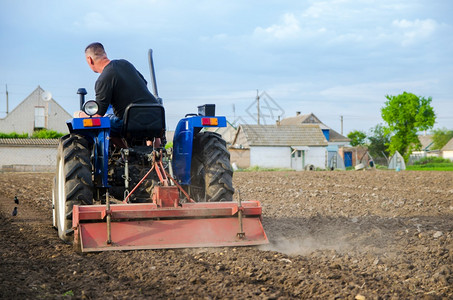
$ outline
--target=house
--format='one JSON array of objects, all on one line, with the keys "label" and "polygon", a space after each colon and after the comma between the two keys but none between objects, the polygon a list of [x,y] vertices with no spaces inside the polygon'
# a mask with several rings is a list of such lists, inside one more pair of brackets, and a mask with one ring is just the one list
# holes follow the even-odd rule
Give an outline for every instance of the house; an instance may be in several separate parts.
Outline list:
[{"label": "house", "polygon": [[235,164],[240,168],[246,168],[252,166],[257,166],[267,168],[284,168],[298,170],[302,170],[308,166],[325,169],[326,167],[327,141],[322,131],[318,125],[314,124],[305,124],[303,125],[240,125],[233,141],[233,146],[229,149],[231,156],[231,162]]},{"label": "house", "polygon": [[[337,132],[320,121],[320,119],[312,113],[308,114],[301,114],[297,111],[296,116],[283,119],[278,123],[281,125],[291,125],[310,124],[314,124],[318,125],[321,129],[326,139],[328,144],[327,148],[328,156],[328,166],[335,166],[336,168],[340,168],[340,166],[344,166],[348,167],[350,162],[349,157],[352,157],[352,152],[348,152],[346,149],[344,152],[339,151],[340,148],[345,147],[350,147],[349,143],[350,139]],[[343,163],[337,162],[338,154],[342,157]]]},{"label": "house", "polygon": [[5,117],[0,119],[0,132],[5,133],[19,133],[17,134],[27,133],[31,136],[35,130],[46,129],[63,133],[67,133],[69,132],[65,121],[73,117],[67,112],[53,99],[51,97],[47,98],[42,96],[49,96],[39,85],[35,90]]},{"label": "house", "polygon": [[449,159],[453,161],[453,138],[441,149],[442,153],[442,157],[445,159]]},{"label": "house", "polygon": [[[36,89],[5,117],[0,119],[0,132],[5,133],[28,133],[30,137],[35,130],[43,129],[47,129],[63,133],[69,133],[68,128],[65,121],[73,117],[67,112],[47,93],[39,86]],[[29,138],[27,139],[0,139],[0,170],[5,171],[54,171],[56,163],[58,139],[37,139]]]},{"label": "house", "polygon": [[421,146],[420,148],[410,154],[409,160],[409,164],[413,164],[414,162],[426,157],[437,156],[437,157],[441,155],[440,151],[438,150],[433,150],[432,148],[434,144],[433,139],[433,135],[428,135],[424,134],[426,135],[419,135],[418,138],[420,142]]},{"label": "house", "polygon": [[339,151],[339,154],[344,160],[345,167],[357,166],[357,165],[362,163],[364,166],[368,166],[371,158],[368,152],[368,148],[365,146],[359,146],[361,145],[354,147],[340,147],[338,151]]}]

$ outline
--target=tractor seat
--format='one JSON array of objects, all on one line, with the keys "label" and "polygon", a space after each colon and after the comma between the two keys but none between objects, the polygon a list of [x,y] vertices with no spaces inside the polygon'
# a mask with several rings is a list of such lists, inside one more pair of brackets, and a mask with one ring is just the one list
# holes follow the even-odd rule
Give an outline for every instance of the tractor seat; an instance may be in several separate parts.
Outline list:
[{"label": "tractor seat", "polygon": [[147,140],[151,141],[155,138],[162,138],[165,134],[165,112],[163,106],[159,104],[153,104],[131,103],[126,109],[123,118],[122,136],[128,141]]}]

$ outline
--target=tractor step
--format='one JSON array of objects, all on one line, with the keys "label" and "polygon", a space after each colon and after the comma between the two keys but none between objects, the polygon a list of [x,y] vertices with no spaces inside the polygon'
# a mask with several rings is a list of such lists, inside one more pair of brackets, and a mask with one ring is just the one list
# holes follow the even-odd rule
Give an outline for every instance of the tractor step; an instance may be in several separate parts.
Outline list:
[{"label": "tractor step", "polygon": [[[240,206],[234,202],[196,203],[186,203],[179,207],[169,207],[161,208],[152,203],[140,204],[127,204],[111,205],[109,213],[104,205],[74,206],[73,211],[74,243],[80,244],[82,252],[90,252],[116,250],[158,249],[175,248],[204,247],[245,246],[267,244],[268,240],[261,223],[261,207],[258,201],[243,201]],[[111,217],[111,243],[107,243],[108,231],[106,219],[108,213]],[[239,212],[242,211],[242,235],[240,229]]]}]

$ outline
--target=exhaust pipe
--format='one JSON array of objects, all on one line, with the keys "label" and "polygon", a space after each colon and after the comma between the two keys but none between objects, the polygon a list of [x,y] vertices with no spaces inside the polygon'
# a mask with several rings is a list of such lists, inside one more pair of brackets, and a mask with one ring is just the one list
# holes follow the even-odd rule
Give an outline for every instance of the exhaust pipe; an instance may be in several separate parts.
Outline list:
[{"label": "exhaust pipe", "polygon": [[159,103],[160,104],[162,105],[163,103],[162,99],[158,96],[158,92],[156,79],[154,66],[152,54],[153,50],[149,48],[148,55],[150,70],[151,80],[153,88],[153,94]]}]

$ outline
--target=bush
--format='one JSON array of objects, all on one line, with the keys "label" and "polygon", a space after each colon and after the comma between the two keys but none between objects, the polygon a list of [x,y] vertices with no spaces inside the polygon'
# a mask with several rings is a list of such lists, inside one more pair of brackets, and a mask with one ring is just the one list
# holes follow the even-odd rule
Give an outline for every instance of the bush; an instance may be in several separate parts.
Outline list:
[{"label": "bush", "polygon": [[36,131],[34,131],[32,137],[32,138],[45,139],[56,139],[61,137],[65,135],[66,134],[56,132],[56,131],[44,129]]},{"label": "bush", "polygon": [[167,142],[165,146],[165,149],[173,148],[173,142]]},{"label": "bush", "polygon": [[[61,137],[65,135],[64,133],[60,133],[52,130],[42,129],[43,130],[38,130],[33,133],[31,137],[31,138],[46,139],[56,139]],[[28,134],[29,133],[25,133],[19,134],[15,132],[11,132],[13,133],[0,133],[0,138],[19,138],[21,139],[30,138]]]},{"label": "bush", "polygon": [[424,165],[429,164],[446,163],[450,163],[452,162],[448,159],[446,159],[439,157],[426,157],[414,162],[414,165]]},{"label": "bush", "polygon": [[0,133],[0,138],[28,138],[28,134],[26,133],[19,134],[15,132],[11,133]]}]

